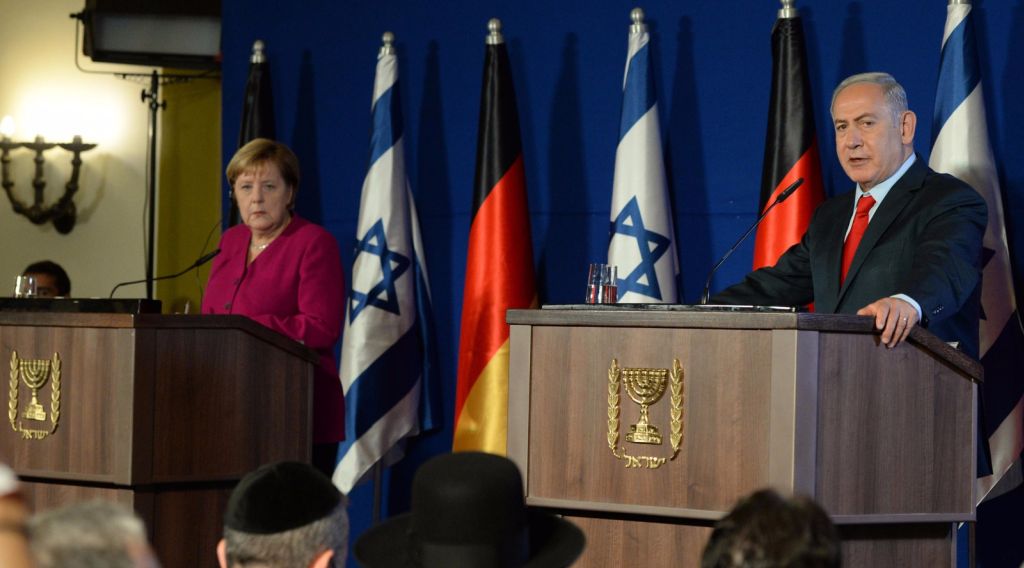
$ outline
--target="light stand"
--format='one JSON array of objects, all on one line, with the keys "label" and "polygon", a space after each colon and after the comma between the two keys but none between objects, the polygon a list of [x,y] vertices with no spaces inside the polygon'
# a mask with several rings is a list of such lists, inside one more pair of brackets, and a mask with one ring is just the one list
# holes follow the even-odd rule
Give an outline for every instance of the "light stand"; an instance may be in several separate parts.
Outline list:
[{"label": "light stand", "polygon": [[[149,79],[149,88],[142,91],[141,100],[149,105],[149,118],[147,138],[149,155],[148,164],[148,185],[146,192],[148,202],[147,215],[148,219],[146,264],[145,277],[147,299],[153,299],[154,268],[155,256],[155,213],[156,191],[157,129],[158,111],[167,109],[167,101],[159,101],[159,88],[161,84],[185,82],[195,79],[219,79],[220,75],[210,71],[193,74],[161,74],[155,69],[150,73],[134,73],[99,71],[82,68],[78,61],[79,27],[86,19],[87,12],[70,14],[71,18],[76,20],[76,29],[74,47],[74,57],[76,68],[85,73],[111,75],[124,79],[145,77]],[[145,65],[140,61],[125,61],[121,63],[132,65]]]},{"label": "light stand", "polygon": [[158,100],[160,77],[155,69],[151,74],[149,91],[143,90],[141,94],[142,102],[149,101],[149,114],[148,137],[149,152],[148,177],[148,246],[145,276],[146,282],[146,299],[153,299],[155,246],[155,221],[157,142],[157,115],[159,110],[165,110],[167,106],[166,101],[160,102]]}]

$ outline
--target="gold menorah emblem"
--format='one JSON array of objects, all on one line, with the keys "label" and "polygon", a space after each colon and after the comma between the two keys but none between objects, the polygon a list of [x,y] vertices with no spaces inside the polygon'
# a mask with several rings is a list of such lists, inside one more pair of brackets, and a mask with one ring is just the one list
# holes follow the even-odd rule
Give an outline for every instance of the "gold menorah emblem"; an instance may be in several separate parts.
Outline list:
[{"label": "gold menorah emblem", "polygon": [[[619,366],[617,359],[612,359],[608,372],[607,445],[614,457],[624,462],[626,468],[656,469],[677,458],[682,445],[683,437],[684,376],[680,359],[673,359],[672,369],[644,368],[624,368]],[[668,389],[670,393],[669,432],[670,454],[654,455],[629,455],[626,446],[619,446],[620,434],[620,394],[623,382],[628,396],[641,407],[640,417],[637,423],[630,427],[630,431],[625,437],[627,442],[639,444],[662,445],[662,433],[650,423],[649,408],[660,400]]]},{"label": "gold menorah emblem", "polygon": [[47,414],[38,400],[38,390],[45,384],[49,377],[50,367],[50,360],[21,360],[19,366],[23,383],[31,390],[31,399],[27,407],[22,413],[23,418],[36,421],[45,421],[47,418]]},{"label": "gold menorah emblem", "polygon": [[[61,381],[61,361],[58,353],[54,353],[52,359],[20,359],[16,351],[12,351],[10,368],[9,401],[8,416],[12,429],[26,439],[43,439],[56,430],[60,415]],[[20,417],[27,421],[41,422],[50,421],[51,426],[45,429],[27,428],[18,419],[20,382],[30,390],[30,399]],[[38,397],[39,392],[49,380],[51,384],[50,413],[46,412]]]},{"label": "gold menorah emblem", "polygon": [[666,390],[668,373],[668,369],[634,368],[626,368],[622,370],[624,386],[629,397],[641,407],[640,417],[637,423],[629,427],[631,432],[626,435],[626,440],[634,443],[658,445],[662,445],[662,437],[657,427],[650,424],[649,419],[649,407],[659,401]]}]

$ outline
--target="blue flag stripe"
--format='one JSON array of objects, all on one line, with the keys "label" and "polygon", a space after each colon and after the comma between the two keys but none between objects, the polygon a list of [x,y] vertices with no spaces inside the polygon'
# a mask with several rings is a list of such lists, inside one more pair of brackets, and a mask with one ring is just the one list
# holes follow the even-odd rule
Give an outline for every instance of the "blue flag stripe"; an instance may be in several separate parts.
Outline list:
[{"label": "blue flag stripe", "polygon": [[640,120],[656,103],[656,95],[653,82],[654,78],[649,69],[649,43],[638,50],[636,54],[630,60],[626,77],[621,115],[619,139],[620,142],[636,122]]},{"label": "blue flag stripe", "polygon": [[[368,367],[352,384],[346,395],[346,435],[351,441],[361,437],[383,416],[405,397],[420,379],[420,365],[422,357],[418,329],[415,325]],[[387,384],[387,388],[380,387]]]},{"label": "blue flag stripe", "polygon": [[933,143],[945,122],[970,94],[980,82],[980,74],[973,30],[972,17],[969,12],[950,35],[942,50],[932,132]]},{"label": "blue flag stripe", "polygon": [[372,113],[373,129],[371,139],[369,165],[371,166],[400,139],[403,133],[403,123],[401,111],[398,104],[393,104],[393,100],[398,102],[398,80],[380,96],[375,103]]},{"label": "blue flag stripe", "polygon": [[[986,435],[991,435],[1010,413],[1024,394],[1024,381],[1012,379],[1017,374],[1012,370],[1019,369],[1021,358],[1021,349],[1024,344],[1024,336],[1018,324],[1018,313],[1014,312],[998,337],[982,358],[982,362],[987,372],[981,391],[985,403]],[[990,378],[987,373],[992,373]]]}]

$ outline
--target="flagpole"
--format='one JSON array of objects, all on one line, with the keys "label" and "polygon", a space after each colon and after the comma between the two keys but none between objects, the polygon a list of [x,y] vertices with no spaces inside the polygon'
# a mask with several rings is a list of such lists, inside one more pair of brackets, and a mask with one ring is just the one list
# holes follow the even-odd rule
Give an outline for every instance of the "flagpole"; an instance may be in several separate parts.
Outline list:
[{"label": "flagpole", "polygon": [[381,462],[377,461],[373,467],[374,493],[373,497],[372,520],[372,525],[375,526],[381,522],[382,497],[383,469]]},{"label": "flagpole", "polygon": [[[371,527],[379,524],[382,520],[383,482],[383,465],[379,458],[372,467],[374,488],[371,521]],[[393,32],[387,31],[382,34],[382,44],[378,52],[378,59],[387,56],[396,56],[394,46],[395,37]]]}]

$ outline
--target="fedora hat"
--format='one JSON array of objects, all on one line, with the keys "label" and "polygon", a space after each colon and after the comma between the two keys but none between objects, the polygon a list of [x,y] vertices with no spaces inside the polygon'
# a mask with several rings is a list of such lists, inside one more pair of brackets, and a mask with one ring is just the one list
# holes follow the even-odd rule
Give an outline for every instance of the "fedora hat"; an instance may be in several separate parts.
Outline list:
[{"label": "fedora hat", "polygon": [[433,568],[559,568],[571,565],[582,552],[585,542],[584,534],[574,524],[555,515],[525,507],[522,478],[515,464],[502,456],[473,452],[462,452],[435,457],[420,467],[413,480],[411,512],[394,517],[365,532],[354,544],[354,556],[361,565],[372,568],[409,567]]}]

